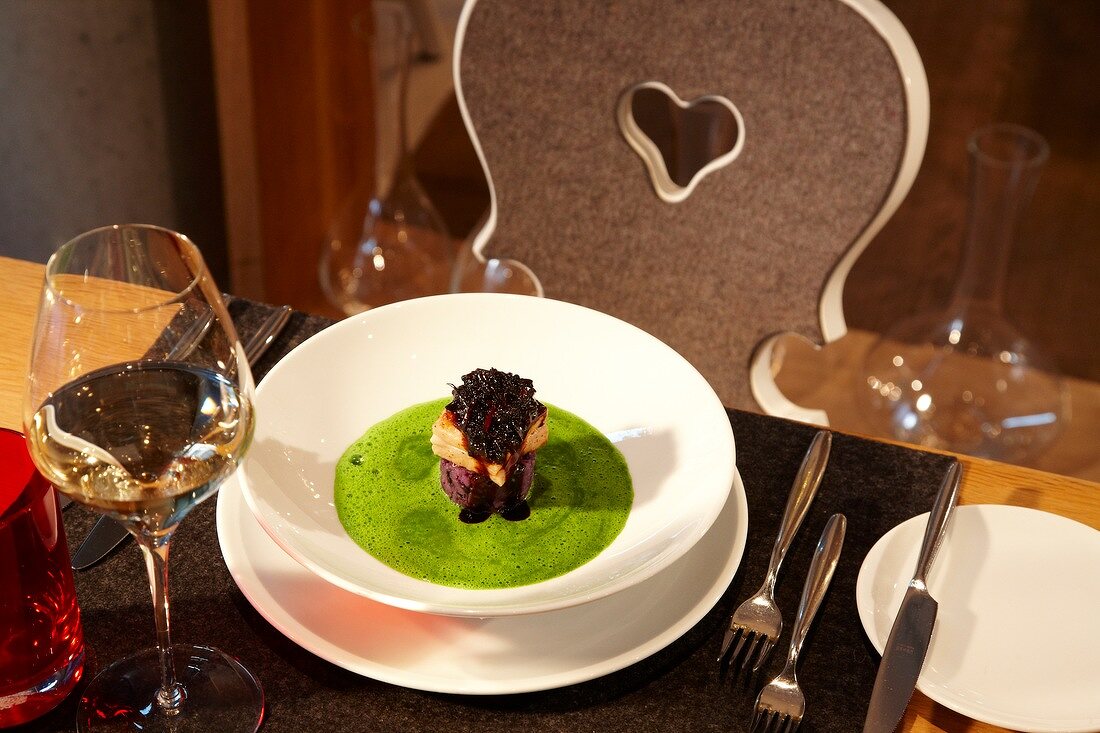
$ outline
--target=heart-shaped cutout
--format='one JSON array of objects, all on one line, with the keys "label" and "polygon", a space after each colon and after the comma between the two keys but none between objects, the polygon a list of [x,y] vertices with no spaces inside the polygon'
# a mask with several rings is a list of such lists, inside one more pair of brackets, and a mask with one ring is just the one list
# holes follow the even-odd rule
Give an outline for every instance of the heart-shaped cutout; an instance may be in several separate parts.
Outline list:
[{"label": "heart-shaped cutout", "polygon": [[645,163],[658,196],[669,203],[683,201],[705,176],[729,164],[740,153],[744,140],[744,122],[739,110],[727,98],[717,95],[707,95],[685,102],[666,85],[659,82],[645,82],[631,87],[620,96],[617,112],[618,122],[625,138]]}]

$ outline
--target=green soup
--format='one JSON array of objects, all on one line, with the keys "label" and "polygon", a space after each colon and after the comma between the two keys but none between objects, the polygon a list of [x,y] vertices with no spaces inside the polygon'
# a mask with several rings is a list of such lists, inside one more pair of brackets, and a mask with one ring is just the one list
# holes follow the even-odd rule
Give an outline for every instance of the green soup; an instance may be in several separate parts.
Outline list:
[{"label": "green soup", "polygon": [[631,479],[623,455],[597,430],[576,415],[549,405],[549,441],[537,452],[535,477],[528,498],[530,517],[513,522],[496,515],[481,523],[467,524],[459,520],[459,507],[450,501],[440,486],[439,461],[430,448],[431,427],[450,399],[443,399],[412,406],[373,426],[345,451],[336,468],[335,505],[341,522],[351,538],[376,559],[410,576],[446,586],[483,589],[513,587],[548,580],[585,564],[608,546],[624,526],[634,497]]}]

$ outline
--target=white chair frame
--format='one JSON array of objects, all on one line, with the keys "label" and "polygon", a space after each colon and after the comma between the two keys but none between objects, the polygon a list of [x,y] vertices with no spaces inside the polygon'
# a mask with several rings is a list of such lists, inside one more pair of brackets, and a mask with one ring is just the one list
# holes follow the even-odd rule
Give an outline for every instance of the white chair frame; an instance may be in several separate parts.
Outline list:
[{"label": "white chair frame", "polygon": [[[930,114],[929,87],[924,67],[912,38],[894,14],[878,0],[834,0],[850,7],[861,15],[884,39],[896,61],[905,91],[907,118],[907,136],[893,184],[880,209],[839,260],[824,283],[818,309],[823,342],[827,344],[843,338],[848,329],[843,310],[843,289],[848,275],[855,262],[897,209],[911,188],[921,164],[926,147]],[[824,411],[806,408],[789,401],[775,382],[772,368],[776,345],[785,334],[780,333],[766,338],[756,347],[749,369],[749,384],[754,398],[766,414],[827,426],[829,417]],[[484,224],[472,239],[472,251],[479,261],[486,262],[484,250],[495,229],[497,220],[497,200],[491,172],[472,124],[463,94],[460,70],[462,49],[469,20],[478,0],[466,0],[457,25],[453,59],[454,86],[460,113],[486,178],[490,194],[490,209]]]}]

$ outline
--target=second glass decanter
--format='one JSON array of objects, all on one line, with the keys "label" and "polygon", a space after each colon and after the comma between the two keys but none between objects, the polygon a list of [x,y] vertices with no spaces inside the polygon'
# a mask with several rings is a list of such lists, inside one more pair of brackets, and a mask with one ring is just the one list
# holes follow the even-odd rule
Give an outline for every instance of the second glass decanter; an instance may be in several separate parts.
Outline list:
[{"label": "second glass decanter", "polygon": [[1007,266],[1019,219],[1028,204],[1049,152],[1045,140],[1032,130],[1017,125],[999,124],[977,130],[969,139],[970,182],[968,219],[958,278],[950,302],[945,310],[915,315],[894,325],[873,345],[864,362],[865,383],[860,394],[877,429],[903,441],[1014,463],[1025,463],[1042,452],[1063,430],[1070,411],[1068,391],[1050,359],[1007,320],[1003,310]]},{"label": "second glass decanter", "polygon": [[325,294],[332,303],[349,315],[391,302],[448,291],[456,249],[434,207],[416,179],[412,154],[408,151],[407,96],[412,48],[410,21],[405,3],[394,0],[375,0],[369,23],[357,23],[356,33],[366,45],[375,102],[374,176],[360,182],[346,201],[329,230],[319,263],[319,276]]}]

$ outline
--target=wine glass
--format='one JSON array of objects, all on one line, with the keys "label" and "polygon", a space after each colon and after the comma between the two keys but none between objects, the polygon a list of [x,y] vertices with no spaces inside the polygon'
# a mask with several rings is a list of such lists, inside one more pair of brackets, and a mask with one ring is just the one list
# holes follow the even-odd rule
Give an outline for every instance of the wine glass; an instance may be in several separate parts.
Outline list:
[{"label": "wine glass", "polygon": [[42,473],[70,498],[121,521],[136,539],[146,559],[155,612],[157,647],[117,661],[102,671],[85,690],[77,715],[79,731],[217,731],[221,733],[256,730],[263,718],[263,693],[253,676],[236,660],[212,648],[171,643],[167,586],[169,545],[175,529],[190,509],[215,493],[221,482],[235,471],[250,444],[253,431],[253,382],[247,361],[224,304],[197,248],[184,235],[148,225],[121,225],[92,230],[63,245],[48,261],[38,313],[24,407],[24,423],[32,458]]}]

